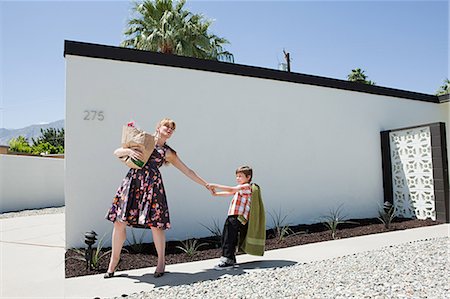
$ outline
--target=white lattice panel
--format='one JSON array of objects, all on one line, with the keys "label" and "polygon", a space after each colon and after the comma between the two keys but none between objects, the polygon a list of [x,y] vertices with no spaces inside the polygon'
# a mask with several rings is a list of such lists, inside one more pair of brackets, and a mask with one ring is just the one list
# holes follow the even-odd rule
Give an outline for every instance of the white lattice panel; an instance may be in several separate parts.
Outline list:
[{"label": "white lattice panel", "polygon": [[389,133],[390,141],[392,170],[393,198],[397,216],[402,217],[424,219],[430,218],[436,221],[434,190],[431,143],[431,135],[429,127],[421,127],[412,129],[393,132]]}]

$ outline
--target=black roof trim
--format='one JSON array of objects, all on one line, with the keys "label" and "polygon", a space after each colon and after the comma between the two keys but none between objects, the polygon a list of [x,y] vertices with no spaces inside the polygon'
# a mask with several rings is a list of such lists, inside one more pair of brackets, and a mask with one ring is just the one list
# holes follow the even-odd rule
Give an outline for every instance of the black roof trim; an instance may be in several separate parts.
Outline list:
[{"label": "black roof trim", "polygon": [[365,84],[318,76],[282,71],[271,69],[217,61],[207,60],[140,50],[81,42],[65,40],[64,55],[72,55],[115,60],[141,63],[184,68],[251,77],[261,78],[326,87],[366,93],[434,103],[441,103],[440,98],[434,95],[427,94],[378,86],[373,86]]},{"label": "black roof trim", "polygon": [[449,102],[450,100],[450,94],[446,94],[438,96],[439,101],[440,103]]},{"label": "black roof trim", "polygon": [[389,133],[398,131],[409,130],[423,127],[427,127],[438,126],[441,124],[446,124],[443,122],[435,122],[431,123],[427,123],[411,126],[398,128],[387,130],[381,131],[381,133]]}]

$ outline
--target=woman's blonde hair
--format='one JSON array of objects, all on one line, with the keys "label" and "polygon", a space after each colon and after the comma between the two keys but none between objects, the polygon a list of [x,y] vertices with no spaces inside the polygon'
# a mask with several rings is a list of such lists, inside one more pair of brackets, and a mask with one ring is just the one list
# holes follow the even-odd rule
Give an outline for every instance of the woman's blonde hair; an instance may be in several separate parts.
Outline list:
[{"label": "woman's blonde hair", "polygon": [[156,128],[158,129],[159,128],[162,126],[166,126],[172,129],[173,130],[177,129],[176,128],[176,125],[174,121],[172,119],[168,118],[165,118],[163,119],[158,123]]},{"label": "woman's blonde hair", "polygon": [[[170,128],[174,131],[176,129],[176,125],[174,121],[172,119],[168,118],[164,118],[157,124],[156,129],[157,130],[162,126],[166,126]],[[167,147],[175,154],[176,154],[176,151],[171,148],[171,147],[166,144]],[[165,159],[164,165],[168,166],[171,163],[166,160]]]}]

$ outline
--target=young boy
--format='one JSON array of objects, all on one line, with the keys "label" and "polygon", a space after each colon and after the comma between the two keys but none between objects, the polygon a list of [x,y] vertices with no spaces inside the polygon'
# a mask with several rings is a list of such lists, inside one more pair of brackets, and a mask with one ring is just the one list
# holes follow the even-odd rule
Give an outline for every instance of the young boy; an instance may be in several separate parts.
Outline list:
[{"label": "young boy", "polygon": [[[240,166],[236,171],[236,180],[238,185],[233,187],[215,184],[208,184],[212,189],[213,196],[223,196],[234,195],[228,210],[228,216],[223,227],[222,240],[222,256],[219,263],[214,269],[219,270],[232,269],[236,261],[236,246],[238,245],[239,235],[241,240],[244,240],[244,236],[247,235],[247,231],[249,226],[249,217],[252,216],[251,235],[252,237],[250,243],[244,241],[244,245],[242,249],[249,254],[259,255],[263,255],[264,251],[265,237],[265,218],[264,209],[259,191],[259,187],[255,184],[250,184],[253,174],[253,170],[248,166]],[[252,190],[255,190],[257,197],[253,206],[251,205],[252,201]],[[214,189],[220,189],[224,191],[218,192]],[[257,244],[249,244],[256,240]],[[249,211],[252,210],[252,215]]]}]

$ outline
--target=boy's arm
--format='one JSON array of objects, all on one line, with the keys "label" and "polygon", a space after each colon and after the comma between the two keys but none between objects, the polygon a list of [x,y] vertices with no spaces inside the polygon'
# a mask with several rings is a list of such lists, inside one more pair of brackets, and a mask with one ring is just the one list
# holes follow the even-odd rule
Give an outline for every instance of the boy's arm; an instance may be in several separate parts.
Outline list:
[{"label": "boy's arm", "polygon": [[[223,190],[227,192],[233,192],[233,190],[230,190],[234,187],[223,185],[212,183],[211,183],[208,185],[215,189],[219,189]],[[234,192],[236,192],[235,190]]]},{"label": "boy's arm", "polygon": [[217,192],[211,193],[215,196],[227,196],[234,195],[235,192],[221,191],[219,192]]},{"label": "boy's arm", "polygon": [[250,184],[246,183],[248,184],[239,185],[232,187],[233,186],[228,186],[216,184],[209,184],[211,187],[224,190],[224,191],[231,192],[230,194],[231,194],[235,193],[244,188],[250,186]]}]

